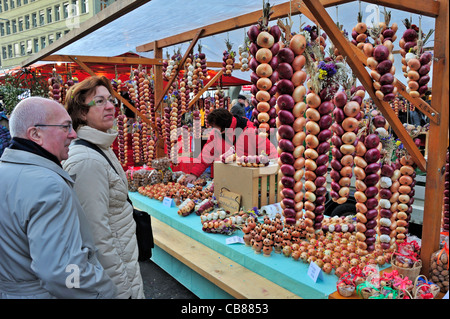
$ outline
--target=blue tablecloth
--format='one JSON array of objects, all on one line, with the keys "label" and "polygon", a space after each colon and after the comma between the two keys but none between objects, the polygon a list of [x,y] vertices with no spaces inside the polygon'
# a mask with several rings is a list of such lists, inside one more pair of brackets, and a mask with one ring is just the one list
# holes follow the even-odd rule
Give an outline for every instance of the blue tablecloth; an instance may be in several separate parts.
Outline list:
[{"label": "blue tablecloth", "polygon": [[[166,207],[159,201],[151,199],[136,192],[129,194],[131,200],[136,207],[145,211],[161,221],[236,262],[250,270],[256,273],[303,298],[312,299],[328,298],[329,295],[336,291],[336,287],[337,277],[333,274],[327,274],[323,273],[323,280],[319,279],[316,283],[307,275],[309,265],[300,261],[296,261],[292,258],[288,258],[281,254],[272,253],[271,257],[266,257],[261,254],[256,254],[251,247],[246,246],[243,244],[233,244],[227,245],[225,241],[228,236],[220,234],[212,234],[202,231],[200,217],[194,214],[184,217],[177,215],[178,207]],[[243,236],[242,231],[237,231],[233,235]]]}]

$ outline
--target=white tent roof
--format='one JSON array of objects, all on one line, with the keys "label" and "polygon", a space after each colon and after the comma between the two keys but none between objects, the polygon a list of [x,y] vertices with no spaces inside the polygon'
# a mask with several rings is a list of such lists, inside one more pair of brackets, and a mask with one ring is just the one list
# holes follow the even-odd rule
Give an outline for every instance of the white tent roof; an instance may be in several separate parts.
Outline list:
[{"label": "white tent roof", "polygon": [[[54,53],[56,54],[113,56],[128,52],[133,52],[145,57],[153,57],[153,52],[136,52],[136,47],[144,44],[192,30],[217,22],[255,11],[262,10],[262,0],[256,0],[186,0],[152,0]],[[364,22],[370,23],[372,19],[376,19],[378,9],[380,20],[384,21],[383,8],[376,5],[357,1],[353,1],[334,7],[328,7],[327,11],[335,22],[339,21],[350,34],[357,21],[357,15],[360,6]],[[208,61],[222,62],[222,53],[225,48],[225,38],[229,38],[236,52],[244,40],[244,29],[240,29],[200,39],[202,50],[206,55]],[[397,33],[398,38],[394,45],[394,51],[399,49],[398,42],[405,29],[402,20],[412,17],[413,24],[419,25],[419,19],[425,33],[434,27],[434,18],[416,15],[394,9],[386,8],[392,12],[391,22],[396,22],[399,26]],[[189,44],[185,43],[163,49],[163,57],[166,58],[166,52],[172,54],[174,50],[180,48],[183,55]],[[398,53],[395,64],[398,79],[406,83],[401,71],[401,58]],[[243,79],[249,80],[250,72],[233,71],[233,75]],[[300,27],[300,15],[293,17],[293,32],[298,31]],[[283,0],[270,0],[272,6],[287,2]],[[308,25],[313,23],[302,14],[301,21]],[[434,46],[433,36],[426,46]],[[196,46],[193,52],[198,52]],[[270,25],[276,24],[273,20]]]}]

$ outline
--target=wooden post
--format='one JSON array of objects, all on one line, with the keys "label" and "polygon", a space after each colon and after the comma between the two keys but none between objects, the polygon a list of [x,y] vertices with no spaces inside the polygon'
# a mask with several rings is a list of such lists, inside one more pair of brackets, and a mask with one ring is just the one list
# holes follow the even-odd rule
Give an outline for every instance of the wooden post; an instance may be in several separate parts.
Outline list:
[{"label": "wooden post", "polygon": [[439,16],[435,19],[435,30],[433,71],[432,88],[432,105],[441,114],[440,123],[430,122],[428,150],[428,165],[426,182],[422,236],[423,240],[422,242],[421,257],[423,266],[422,273],[429,276],[431,254],[439,248],[440,233],[443,197],[444,185],[445,181],[443,176],[445,167],[446,157],[446,152],[449,140],[449,47],[449,5],[448,0],[439,0],[440,6]]},{"label": "wooden post", "polygon": [[[162,101],[163,93],[163,85],[162,66],[158,65],[154,65],[153,74],[154,72],[154,98],[155,102],[159,100]],[[162,137],[157,139],[156,146],[156,158],[165,157],[164,147],[165,143]],[[163,57],[162,49],[157,47],[157,43],[155,41],[154,57],[158,59],[162,59]],[[155,108],[156,116],[158,116],[157,106],[155,103]],[[160,111],[160,117],[162,120],[162,114]],[[158,123],[154,123],[155,125]]]}]

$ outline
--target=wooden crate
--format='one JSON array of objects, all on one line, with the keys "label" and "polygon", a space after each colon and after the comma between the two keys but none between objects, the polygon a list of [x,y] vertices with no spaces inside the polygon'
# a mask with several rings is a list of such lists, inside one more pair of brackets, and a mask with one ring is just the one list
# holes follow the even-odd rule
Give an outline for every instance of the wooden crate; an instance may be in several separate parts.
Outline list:
[{"label": "wooden crate", "polygon": [[235,163],[225,164],[216,160],[214,164],[214,192],[217,199],[220,193],[223,188],[230,191],[241,195],[241,208],[250,209],[254,207],[260,208],[265,205],[277,203],[279,201],[277,189],[278,179],[278,163],[271,161],[269,166],[252,168],[239,166]]}]

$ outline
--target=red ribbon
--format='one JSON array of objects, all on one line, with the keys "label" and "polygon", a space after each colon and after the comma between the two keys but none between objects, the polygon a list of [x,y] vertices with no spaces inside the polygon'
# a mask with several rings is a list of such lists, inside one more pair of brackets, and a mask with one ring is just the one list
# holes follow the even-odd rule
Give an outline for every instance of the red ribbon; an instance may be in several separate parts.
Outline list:
[{"label": "red ribbon", "polygon": [[[439,264],[441,254],[445,251],[448,257],[450,257],[449,254],[449,249],[446,242],[444,242],[444,247],[439,253],[437,257],[437,264]],[[447,265],[447,269],[449,269],[449,258],[447,258],[448,260]]]}]

